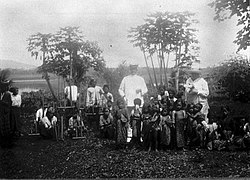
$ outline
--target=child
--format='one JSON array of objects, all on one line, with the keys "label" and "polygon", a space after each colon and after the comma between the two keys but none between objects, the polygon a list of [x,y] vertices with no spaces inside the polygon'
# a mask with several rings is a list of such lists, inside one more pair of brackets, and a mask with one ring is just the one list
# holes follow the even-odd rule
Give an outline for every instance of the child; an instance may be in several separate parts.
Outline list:
[{"label": "child", "polygon": [[125,108],[125,103],[123,99],[119,99],[117,102],[118,109],[115,114],[116,128],[116,142],[118,147],[124,148],[126,147],[128,128],[129,124],[128,124],[130,120],[127,108]]},{"label": "child", "polygon": [[80,111],[77,110],[73,116],[69,119],[69,125],[68,132],[71,138],[74,136],[72,135],[79,136],[79,135],[82,136],[82,131],[86,129],[84,124],[82,120],[81,119],[80,115]]},{"label": "child", "polygon": [[131,119],[132,127],[132,140],[131,140],[133,144],[138,144],[140,143],[141,133],[141,117],[142,113],[140,108],[141,104],[141,99],[137,98],[134,101],[134,109],[132,109],[130,119]]},{"label": "child", "polygon": [[57,117],[53,114],[55,114],[55,109],[51,106],[50,106],[47,111],[46,115],[42,118],[40,122],[41,128],[41,130],[40,135],[44,138],[49,138],[47,139],[53,138],[53,133],[54,133],[53,129],[56,125],[57,121]]},{"label": "child", "polygon": [[103,94],[101,94],[101,102],[100,102],[102,107],[107,107],[108,100],[109,102],[110,100],[113,104],[114,101],[113,96],[109,91],[109,87],[106,83],[103,87]]},{"label": "child", "polygon": [[163,146],[163,149],[166,149],[166,147],[169,147],[171,143],[171,137],[172,139],[171,132],[175,131],[174,130],[174,121],[173,121],[169,112],[167,108],[163,109],[161,113],[162,123],[161,141],[161,142]]},{"label": "child", "polygon": [[142,108],[142,120],[143,124],[142,125],[142,132],[141,136],[142,134],[143,145],[145,149],[147,149],[149,145],[149,134],[150,128],[149,123],[151,120],[152,116],[151,109],[151,105],[146,103],[145,103]]},{"label": "child", "polygon": [[104,108],[103,111],[103,115],[100,116],[100,122],[99,120],[100,130],[100,136],[103,138],[112,139],[113,137],[114,132],[113,132],[114,130],[112,126],[113,122],[113,117],[110,112],[108,108]]},{"label": "child", "polygon": [[192,138],[193,137],[195,136],[193,134],[195,133],[194,129],[197,125],[196,123],[195,125],[194,116],[194,104],[192,103],[190,104],[188,104],[186,109],[187,121],[185,135],[186,133],[186,143],[188,146],[190,142]]},{"label": "child", "polygon": [[156,152],[158,152],[160,145],[159,147],[160,143],[160,139],[162,127],[161,124],[162,124],[161,119],[161,117],[159,113],[159,110],[154,109],[154,114],[149,123],[150,128],[149,135],[149,147],[148,151],[152,151],[151,150],[154,145]]},{"label": "child", "polygon": [[172,118],[174,123],[175,121],[176,135],[176,144],[178,149],[182,149],[183,148],[185,144],[184,129],[186,118],[186,113],[184,109],[183,111],[183,105],[181,101],[176,101],[175,105],[175,109],[172,113]]},{"label": "child", "polygon": [[[204,142],[205,134],[204,127],[202,123],[204,120],[205,122],[205,115],[201,113],[202,105],[203,104],[198,103],[194,105],[194,116],[192,116],[193,120],[192,125],[192,130],[194,133],[192,139],[192,145],[200,143],[200,147],[202,147],[204,146]],[[191,116],[190,114],[189,116]]]}]

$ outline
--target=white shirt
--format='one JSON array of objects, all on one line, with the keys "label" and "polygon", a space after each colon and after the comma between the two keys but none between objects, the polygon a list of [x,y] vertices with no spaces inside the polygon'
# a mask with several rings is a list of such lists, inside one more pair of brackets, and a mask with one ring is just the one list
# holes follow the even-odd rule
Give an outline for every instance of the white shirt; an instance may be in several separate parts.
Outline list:
[{"label": "white shirt", "polygon": [[77,86],[73,85],[69,86],[66,86],[65,89],[65,94],[67,95],[67,99],[71,100],[70,99],[70,90],[71,88],[71,93],[72,101],[76,101],[77,99],[78,93]]},{"label": "white shirt", "polygon": [[101,95],[101,105],[103,106],[107,105],[108,100],[111,100],[111,102],[114,102],[113,95],[112,94],[108,92],[106,95],[104,94]]},{"label": "white shirt", "polygon": [[11,94],[12,106],[20,107],[21,105],[21,95],[17,94],[15,97],[13,94]]},{"label": "white shirt", "polygon": [[203,103],[201,102],[207,101],[207,97],[209,94],[209,90],[208,85],[204,78],[198,78],[193,82],[193,86],[195,90],[196,88],[198,92],[197,95],[196,99],[197,98],[195,101],[198,102]]},{"label": "white shirt", "polygon": [[87,90],[86,105],[87,106],[93,106],[96,102],[98,106],[99,105],[101,104],[101,94],[103,94],[104,93],[101,87],[100,86],[97,86],[93,87],[89,87]]},{"label": "white shirt", "polygon": [[[119,94],[123,97],[125,97],[125,99],[127,102],[127,106],[134,106],[134,99],[139,98],[141,99],[142,103],[141,105],[143,105],[143,96],[148,90],[146,84],[144,80],[141,76],[135,75],[130,75],[125,77],[124,77],[120,85],[119,90]],[[141,90],[141,92],[137,93],[136,90]]]},{"label": "white shirt", "polygon": [[43,112],[43,109],[41,108],[37,110],[36,115],[36,120],[37,122],[39,117],[40,119],[40,120],[45,116],[46,116],[47,111],[47,107]]}]

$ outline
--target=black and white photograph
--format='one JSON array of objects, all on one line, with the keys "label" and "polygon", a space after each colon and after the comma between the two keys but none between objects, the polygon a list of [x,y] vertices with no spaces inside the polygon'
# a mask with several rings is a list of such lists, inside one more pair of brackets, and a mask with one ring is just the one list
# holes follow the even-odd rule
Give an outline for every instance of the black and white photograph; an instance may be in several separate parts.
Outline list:
[{"label": "black and white photograph", "polygon": [[0,179],[144,179],[203,178],[250,178],[250,7],[249,0],[7,0],[0,0],[0,156]]}]

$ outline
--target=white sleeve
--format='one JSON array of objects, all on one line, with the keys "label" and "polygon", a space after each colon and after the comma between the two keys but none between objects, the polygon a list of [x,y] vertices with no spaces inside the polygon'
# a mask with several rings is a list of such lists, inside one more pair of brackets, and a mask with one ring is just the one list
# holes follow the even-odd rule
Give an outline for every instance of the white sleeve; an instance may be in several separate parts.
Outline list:
[{"label": "white sleeve", "polygon": [[142,95],[146,94],[148,91],[146,84],[144,79],[142,77],[141,85]]},{"label": "white sleeve", "polygon": [[38,121],[39,115],[39,110],[37,110],[36,115],[36,121]]},{"label": "white sleeve", "polygon": [[207,82],[204,80],[204,81],[201,85],[200,89],[198,90],[198,94],[199,94],[206,97],[209,95],[209,90]]},{"label": "white sleeve", "polygon": [[118,90],[121,97],[124,97],[125,95],[125,78],[123,78],[123,79]]},{"label": "white sleeve", "polygon": [[87,89],[86,104],[86,106],[89,106],[90,97],[89,96],[89,89]]}]

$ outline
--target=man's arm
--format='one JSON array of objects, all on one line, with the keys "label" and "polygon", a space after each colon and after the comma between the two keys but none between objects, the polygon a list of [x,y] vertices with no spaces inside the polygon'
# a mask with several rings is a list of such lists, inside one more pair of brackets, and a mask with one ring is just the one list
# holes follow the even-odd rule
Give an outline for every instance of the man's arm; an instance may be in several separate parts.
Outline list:
[{"label": "man's arm", "polygon": [[198,95],[200,95],[206,97],[209,95],[209,90],[207,82],[204,80],[201,85],[201,86],[198,90]]},{"label": "man's arm", "polygon": [[123,78],[123,79],[118,90],[121,97],[125,97],[125,78]]}]

